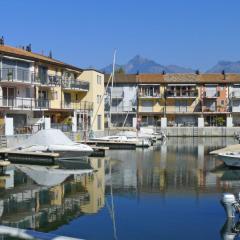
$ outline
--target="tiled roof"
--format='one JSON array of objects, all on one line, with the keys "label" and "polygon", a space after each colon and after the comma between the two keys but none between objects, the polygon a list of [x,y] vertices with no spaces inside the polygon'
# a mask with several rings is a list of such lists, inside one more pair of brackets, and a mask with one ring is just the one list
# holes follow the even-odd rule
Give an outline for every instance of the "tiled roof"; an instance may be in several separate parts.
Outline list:
[{"label": "tiled roof", "polygon": [[[133,74],[115,74],[115,83],[133,83],[148,84],[167,83],[165,84],[172,83],[203,83],[207,84],[216,83],[240,83],[240,74],[224,74],[226,75],[220,74],[194,74],[191,73],[189,74],[141,74],[137,75]],[[108,80],[110,75],[109,74],[105,74],[105,82],[107,83]]]},{"label": "tiled roof", "polygon": [[[115,74],[114,77],[114,83],[133,83],[131,84],[137,83],[136,79],[136,75],[134,74]],[[109,79],[110,75],[111,74],[106,74],[105,73],[104,78],[105,83],[107,83]]]},{"label": "tiled roof", "polygon": [[29,60],[38,61],[58,66],[67,68],[78,71],[82,71],[83,70],[79,68],[65,63],[52,58],[47,57],[43,55],[27,51],[20,48],[17,48],[5,45],[0,45],[0,54],[4,54],[10,56],[27,59]]}]

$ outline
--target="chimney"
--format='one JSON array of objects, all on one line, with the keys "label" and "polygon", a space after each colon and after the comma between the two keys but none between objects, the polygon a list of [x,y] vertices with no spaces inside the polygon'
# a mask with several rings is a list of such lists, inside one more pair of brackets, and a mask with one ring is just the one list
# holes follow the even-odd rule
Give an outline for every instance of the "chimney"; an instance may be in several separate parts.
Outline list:
[{"label": "chimney", "polygon": [[0,39],[0,45],[4,45],[4,38],[3,35]]},{"label": "chimney", "polygon": [[31,52],[32,51],[31,46],[31,44],[30,44],[26,46],[26,51]]},{"label": "chimney", "polygon": [[50,50],[49,54],[49,58],[53,59],[52,58],[52,51]]}]

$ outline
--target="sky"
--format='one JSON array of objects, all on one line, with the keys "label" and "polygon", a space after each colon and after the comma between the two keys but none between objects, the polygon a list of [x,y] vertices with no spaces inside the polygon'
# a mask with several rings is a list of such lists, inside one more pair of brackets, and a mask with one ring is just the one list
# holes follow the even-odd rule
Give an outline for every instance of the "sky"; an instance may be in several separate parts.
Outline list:
[{"label": "sky", "polygon": [[206,70],[210,68],[220,60],[240,61],[240,0],[234,0],[0,0],[1,19],[0,24],[0,35],[4,36],[6,45],[19,46],[31,43],[33,52],[48,54],[51,49],[54,58],[81,67],[93,67],[99,69],[111,63],[113,56],[114,49],[117,49],[117,63],[121,64],[125,63],[137,54],[153,60],[163,65],[174,64],[195,69]]}]

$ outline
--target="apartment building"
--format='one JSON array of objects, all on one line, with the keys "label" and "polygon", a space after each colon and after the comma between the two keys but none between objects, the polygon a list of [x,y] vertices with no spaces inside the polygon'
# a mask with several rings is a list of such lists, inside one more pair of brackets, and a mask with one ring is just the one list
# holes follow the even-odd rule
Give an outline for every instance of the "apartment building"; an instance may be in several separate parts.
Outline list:
[{"label": "apartment building", "polygon": [[[137,105],[137,90],[136,75],[131,75],[117,74],[114,79],[113,89],[110,82],[105,99],[105,117],[106,115],[105,121],[106,121],[105,125],[108,126],[120,127],[124,126],[128,127],[133,125],[133,121],[136,121]],[[106,74],[104,79],[107,84],[110,75]]]},{"label": "apartment building", "polygon": [[34,53],[30,49],[26,50],[4,45],[0,45],[0,115],[1,123],[3,123],[5,117],[9,118],[13,118],[14,129],[15,133],[26,133],[30,131],[32,127],[38,125],[43,118],[51,118],[51,127],[60,128],[65,131],[89,130],[91,128],[95,131],[102,131],[104,127],[104,104],[96,101],[97,96],[103,97],[104,87],[104,74],[95,70],[85,70],[62,62],[49,57]]},{"label": "apartment building", "polygon": [[[174,126],[240,126],[240,74],[139,74],[137,75],[131,75],[131,84],[135,86],[135,91],[136,95],[132,97],[136,100],[136,109],[135,116],[142,125],[153,125]],[[114,88],[126,86],[130,83],[126,81],[129,75],[123,76],[116,76],[116,82]],[[114,113],[116,117],[112,119],[115,125],[118,125],[118,114]],[[136,125],[136,119],[133,118],[131,127]],[[121,101],[124,102],[124,95]]]}]

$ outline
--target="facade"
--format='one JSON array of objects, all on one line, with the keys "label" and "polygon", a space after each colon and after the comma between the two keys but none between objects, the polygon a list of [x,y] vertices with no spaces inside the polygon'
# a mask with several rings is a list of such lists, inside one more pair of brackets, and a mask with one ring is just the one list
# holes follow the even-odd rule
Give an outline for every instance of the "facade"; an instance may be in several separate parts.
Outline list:
[{"label": "facade", "polygon": [[[126,87],[130,84],[135,87],[135,95],[131,98],[136,99],[135,114],[133,118],[129,121],[129,125],[136,127],[136,118],[141,125],[150,125],[179,126],[229,126],[240,126],[240,74],[148,74],[124,75],[118,74],[115,78],[116,80],[113,89],[117,89]],[[117,125],[122,123],[122,119],[120,118],[121,112],[114,112],[115,105],[114,98],[114,90],[113,92],[111,112],[116,117],[112,117],[112,124]],[[118,105],[126,99],[124,94],[121,99],[117,104]],[[110,98],[111,90],[109,86],[109,100]],[[129,78],[131,76],[131,82]]]},{"label": "facade", "polygon": [[[86,130],[103,131],[104,113],[103,108],[104,104],[96,101],[97,96],[103,97],[104,87],[104,74],[95,70],[85,70],[56,60],[42,55],[33,53],[29,49],[27,51],[23,49],[0,45],[0,112],[1,124],[6,116],[8,118],[13,118],[14,133],[28,133],[34,128],[41,125],[42,118],[50,118],[52,128],[59,128],[65,131],[75,131]],[[96,113],[98,115],[95,120]]]},{"label": "facade", "polygon": [[[109,87],[107,90],[107,94],[105,98],[105,114],[106,126],[110,126],[110,121],[112,126],[117,127],[127,126],[132,126],[134,119],[136,119],[137,105],[137,90],[136,75],[126,75],[120,74],[115,76],[115,79],[113,84],[113,88]],[[105,74],[105,81],[107,82],[110,76]],[[110,101],[111,103],[111,113],[110,110]],[[112,93],[112,99],[110,98]],[[109,118],[111,114],[111,119]]]}]

